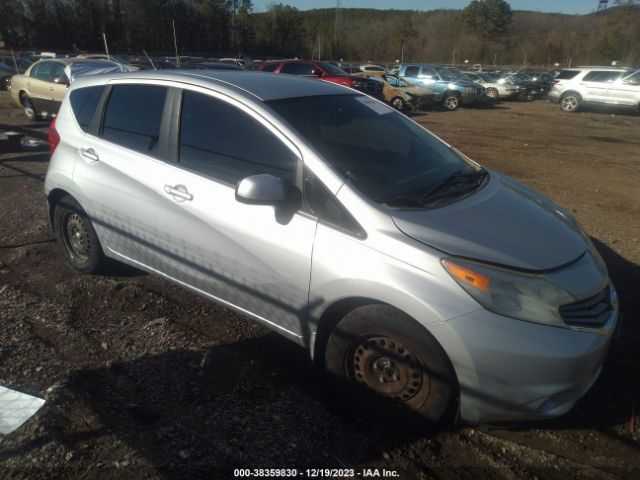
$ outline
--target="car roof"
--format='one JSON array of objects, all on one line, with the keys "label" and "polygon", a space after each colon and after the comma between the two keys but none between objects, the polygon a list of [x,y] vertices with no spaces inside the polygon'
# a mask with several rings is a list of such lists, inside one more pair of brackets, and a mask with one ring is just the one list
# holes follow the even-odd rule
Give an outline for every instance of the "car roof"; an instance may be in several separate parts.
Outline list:
[{"label": "car roof", "polygon": [[43,58],[39,60],[33,64],[44,62],[53,62],[62,63],[68,65],[79,63],[89,63],[94,64],[102,62],[109,62],[110,60],[99,58],[94,58],[72,57],[64,57],[62,58]]},{"label": "car roof", "polygon": [[110,80],[155,80],[187,83],[193,85],[209,88],[213,86],[219,91],[266,101],[299,97],[348,94],[360,94],[345,87],[325,81],[297,76],[260,72],[228,70],[145,70],[147,71],[126,72],[114,74],[87,76],[77,81],[72,87],[77,88],[84,86],[107,84]]}]

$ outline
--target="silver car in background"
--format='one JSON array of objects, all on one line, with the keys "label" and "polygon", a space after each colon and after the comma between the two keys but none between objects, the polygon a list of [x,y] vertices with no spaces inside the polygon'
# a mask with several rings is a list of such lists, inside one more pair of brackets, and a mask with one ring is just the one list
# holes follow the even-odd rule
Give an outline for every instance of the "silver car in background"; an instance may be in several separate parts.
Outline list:
[{"label": "silver car in background", "polygon": [[598,105],[606,107],[621,107],[630,108],[640,112],[640,70],[609,67],[580,67],[563,70],[556,76],[549,92],[548,97],[551,102],[558,103],[563,111],[571,113],[579,111],[583,105]]},{"label": "silver car in background", "polygon": [[493,100],[508,99],[513,99],[518,97],[520,93],[520,88],[515,84],[503,81],[489,72],[466,72],[465,70],[464,75],[472,81],[479,83],[485,87],[485,93],[487,97]]},{"label": "silver car in background", "polygon": [[264,73],[151,71],[82,78],[71,85],[49,134],[52,156],[44,186],[52,224],[68,262],[80,272],[91,273],[104,267],[105,256],[154,273],[251,317],[306,348],[313,359],[327,369],[340,394],[357,407],[365,400],[386,418],[402,414],[432,423],[451,414],[466,422],[536,419],[565,414],[598,378],[618,316],[617,295],[601,257],[572,215],[537,193],[498,172],[485,169],[387,105],[349,88],[299,77]]}]

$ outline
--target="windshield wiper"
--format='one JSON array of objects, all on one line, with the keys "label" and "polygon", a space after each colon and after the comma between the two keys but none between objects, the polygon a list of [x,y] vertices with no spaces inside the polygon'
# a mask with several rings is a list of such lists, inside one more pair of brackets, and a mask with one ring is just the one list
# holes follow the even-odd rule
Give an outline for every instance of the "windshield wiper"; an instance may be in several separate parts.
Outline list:
[{"label": "windshield wiper", "polygon": [[[456,184],[460,179],[469,180],[479,180],[478,184],[483,180],[487,172],[483,169],[479,169],[471,172],[464,172],[461,170],[457,170],[435,183],[425,192],[419,197],[419,201],[423,203],[428,200],[432,200],[458,192],[461,189],[457,188],[446,192],[446,194],[434,195],[439,191],[448,186]],[[468,183],[466,182],[461,185],[464,191],[468,189]]]},{"label": "windshield wiper", "polygon": [[[484,169],[467,172],[461,170],[457,170],[448,175],[434,184],[433,183],[425,193],[414,195],[401,194],[375,198],[376,202],[385,204],[392,207],[424,207],[429,205],[436,200],[449,196],[468,192],[475,189],[481,184],[487,173]],[[440,191],[447,186],[451,186],[446,190]],[[464,180],[461,184],[458,182]]]}]

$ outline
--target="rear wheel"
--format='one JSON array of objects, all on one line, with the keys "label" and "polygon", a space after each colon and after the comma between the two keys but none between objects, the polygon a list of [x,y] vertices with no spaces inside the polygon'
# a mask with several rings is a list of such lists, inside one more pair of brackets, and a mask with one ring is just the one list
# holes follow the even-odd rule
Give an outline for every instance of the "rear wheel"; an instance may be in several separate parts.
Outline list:
[{"label": "rear wheel", "polygon": [[74,269],[82,273],[96,273],[104,266],[105,258],[92,223],[77,201],[70,196],[64,196],[55,207],[53,219],[55,233],[59,243],[62,247],[65,257]]},{"label": "rear wheel", "polygon": [[460,104],[460,99],[459,95],[452,93],[446,93],[442,101],[442,105],[446,110],[453,111],[459,108]]},{"label": "rear wheel", "polygon": [[33,102],[27,94],[23,94],[22,99],[22,104],[24,109],[25,115],[30,119],[28,120],[34,121],[38,120],[39,116],[34,106]]},{"label": "rear wheel", "polygon": [[330,335],[325,353],[325,366],[338,388],[338,392],[345,403],[358,412],[373,414],[376,418],[411,427],[415,422],[433,424],[443,418],[455,399],[456,385],[455,374],[443,349],[425,328],[403,313],[392,307],[380,304],[360,307],[347,314]]},{"label": "rear wheel", "polygon": [[570,93],[563,95],[560,101],[560,105],[562,110],[566,112],[573,113],[578,111],[580,107],[581,101],[581,97],[576,93]]}]

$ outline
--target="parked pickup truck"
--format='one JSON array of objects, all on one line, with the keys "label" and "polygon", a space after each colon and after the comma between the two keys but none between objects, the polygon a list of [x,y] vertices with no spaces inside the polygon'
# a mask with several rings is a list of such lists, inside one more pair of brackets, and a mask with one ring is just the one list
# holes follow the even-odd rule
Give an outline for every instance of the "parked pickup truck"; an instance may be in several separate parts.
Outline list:
[{"label": "parked pickup truck", "polygon": [[434,101],[441,104],[446,110],[455,110],[461,105],[469,105],[486,102],[485,88],[479,84],[468,79],[459,71],[452,68],[432,65],[414,64],[403,64],[400,68],[399,75],[417,84],[427,87],[435,93]]}]

